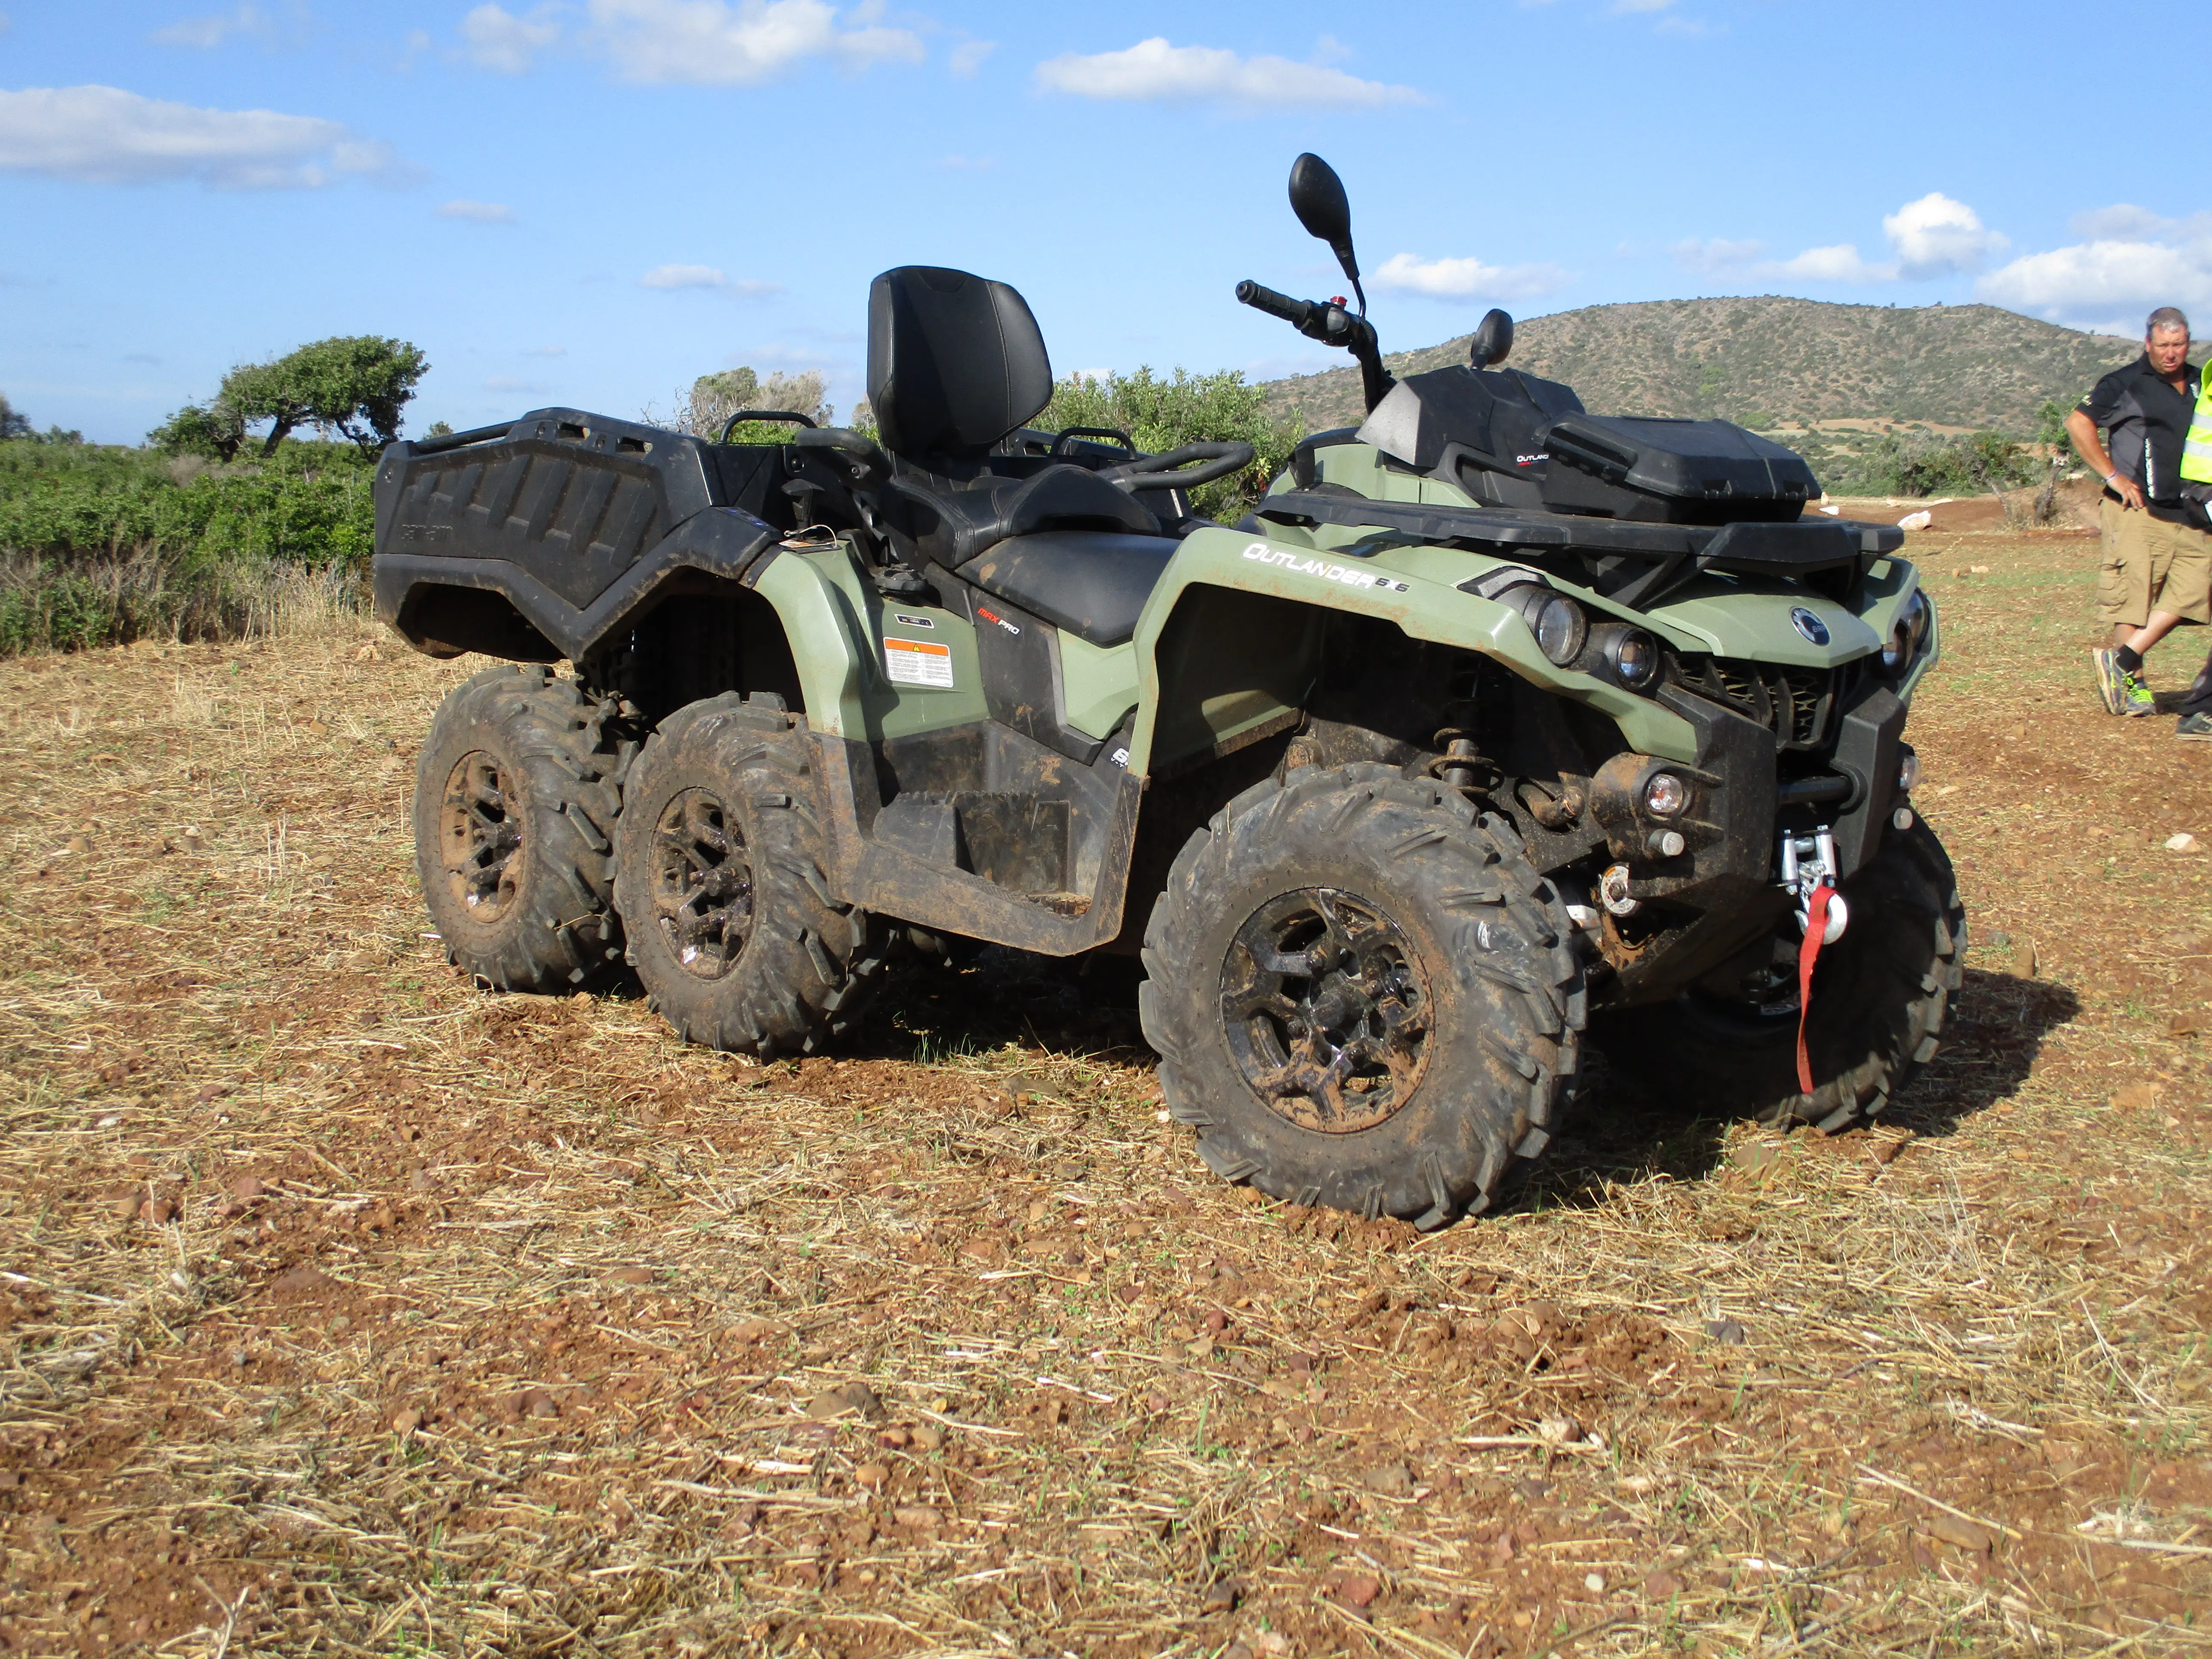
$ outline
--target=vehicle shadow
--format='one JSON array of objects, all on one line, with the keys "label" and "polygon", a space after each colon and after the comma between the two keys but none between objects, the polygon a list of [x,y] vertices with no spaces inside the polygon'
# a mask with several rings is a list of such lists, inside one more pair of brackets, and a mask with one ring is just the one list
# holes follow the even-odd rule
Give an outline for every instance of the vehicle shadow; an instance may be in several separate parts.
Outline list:
[{"label": "vehicle shadow", "polygon": [[907,962],[896,968],[876,1003],[836,1047],[841,1056],[928,1064],[1000,1051],[1009,1044],[1036,1051],[1036,1058],[1079,1056],[1149,1065],[1153,1057],[1143,1040],[1135,991],[1142,975],[1133,958],[1094,956],[1062,960],[992,945],[957,967]]},{"label": "vehicle shadow", "polygon": [[[1724,1159],[1727,1132],[1742,1118],[1660,1103],[1638,1086],[1628,1057],[1606,1054],[1601,1040],[1586,1051],[1589,1076],[1581,1101],[1545,1158],[1498,1208],[1504,1211],[1591,1206],[1603,1201],[1609,1186],[1656,1178],[1697,1179],[1711,1175]],[[1948,1136],[1966,1120],[2016,1092],[2028,1078],[2049,1030],[2069,1022],[2081,1011],[2079,998],[2063,985],[1969,967],[1937,1055],[1890,1104],[1879,1122],[1925,1137]]]}]

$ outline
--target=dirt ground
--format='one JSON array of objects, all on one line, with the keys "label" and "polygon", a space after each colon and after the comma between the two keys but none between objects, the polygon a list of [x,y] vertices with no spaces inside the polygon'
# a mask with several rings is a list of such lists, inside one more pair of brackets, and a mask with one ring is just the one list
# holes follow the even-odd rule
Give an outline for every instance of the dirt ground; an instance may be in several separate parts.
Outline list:
[{"label": "dirt ground", "polygon": [[[246,647],[147,647],[0,665],[7,791],[0,923],[0,1652],[813,1655],[2171,1654],[2212,1648],[2212,748],[2100,712],[2087,672],[2093,538],[1942,531],[1915,539],[1943,616],[1946,658],[1917,705],[1922,805],[1957,855],[1975,941],[1948,1048],[1875,1131],[1830,1139],[1653,1110],[1615,1054],[1538,1175],[1504,1212],[1432,1236],[1263,1203],[1209,1176],[1161,1111],[1133,1016],[1073,969],[990,952],[968,970],[904,981],[841,1055],[762,1066],[680,1046],[635,997],[501,998],[459,984],[424,931],[405,823],[413,754],[438,697],[475,665],[432,665],[358,631]],[[2153,655],[2154,684],[2185,684],[2198,635]]]}]

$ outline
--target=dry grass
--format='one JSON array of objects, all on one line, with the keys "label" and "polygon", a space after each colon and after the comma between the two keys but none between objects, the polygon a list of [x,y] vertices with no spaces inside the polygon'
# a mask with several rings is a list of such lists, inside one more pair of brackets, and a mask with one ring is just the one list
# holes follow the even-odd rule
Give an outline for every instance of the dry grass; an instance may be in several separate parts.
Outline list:
[{"label": "dry grass", "polygon": [[149,647],[0,664],[9,777],[0,1095],[0,1644],[32,1652],[570,1653],[1709,1654],[2181,1652],[2212,1646],[2205,1221],[2212,1087],[2191,1018],[2212,991],[2206,862],[2158,846],[2175,829],[2212,841],[2205,752],[2094,711],[2081,674],[2088,543],[1964,534],[1933,550],[1950,659],[1915,716],[1929,808],[1959,854],[1978,940],[1955,1043],[1877,1134],[1825,1141],[1655,1114],[1602,1069],[1577,1127],[1509,1213],[1430,1237],[1266,1206],[1212,1180],[1158,1109],[1135,1025],[1073,969],[1002,957],[899,990],[843,1057],[760,1068],[678,1046],[635,1000],[492,998],[455,983],[419,918],[404,814],[414,744],[464,665],[429,665],[343,623],[246,647]]}]

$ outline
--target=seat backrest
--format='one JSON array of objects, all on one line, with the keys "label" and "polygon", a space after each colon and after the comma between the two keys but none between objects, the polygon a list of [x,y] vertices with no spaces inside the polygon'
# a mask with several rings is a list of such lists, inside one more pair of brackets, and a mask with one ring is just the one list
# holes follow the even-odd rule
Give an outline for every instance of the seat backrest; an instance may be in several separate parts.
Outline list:
[{"label": "seat backrest", "polygon": [[1042,336],[1025,301],[1012,286],[951,269],[908,265],[887,271],[875,278],[870,295],[867,390],[884,448],[916,463],[939,457],[974,458],[1042,411],[1052,395],[1052,372]]}]

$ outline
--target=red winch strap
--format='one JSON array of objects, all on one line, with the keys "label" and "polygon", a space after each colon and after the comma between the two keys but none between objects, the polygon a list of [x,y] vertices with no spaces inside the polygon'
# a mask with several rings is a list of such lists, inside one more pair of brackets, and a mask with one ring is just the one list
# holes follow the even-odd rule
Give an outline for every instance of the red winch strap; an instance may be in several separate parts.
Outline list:
[{"label": "red winch strap", "polygon": [[1802,1091],[1808,1096],[1814,1094],[1814,1085],[1807,1044],[1806,1031],[1814,964],[1825,939],[1828,905],[1834,890],[1825,884],[1816,887],[1808,900],[1806,927],[1799,959],[1800,1021],[1796,1048],[1797,1073]]}]

